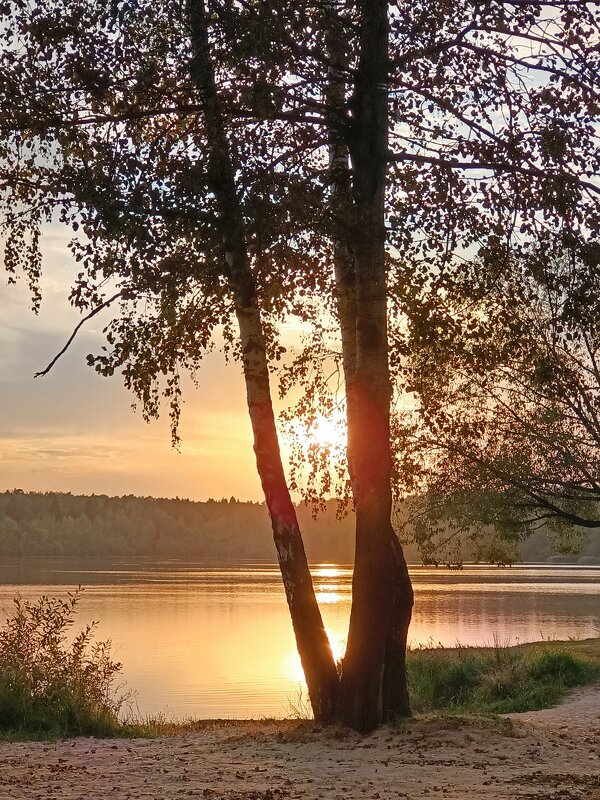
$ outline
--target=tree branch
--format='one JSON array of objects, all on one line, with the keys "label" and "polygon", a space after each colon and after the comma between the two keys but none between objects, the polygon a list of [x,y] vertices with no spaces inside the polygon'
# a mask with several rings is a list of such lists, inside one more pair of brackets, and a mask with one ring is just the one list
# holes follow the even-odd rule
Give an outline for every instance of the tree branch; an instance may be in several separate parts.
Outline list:
[{"label": "tree branch", "polygon": [[[406,152],[390,152],[387,159],[391,162],[409,162],[462,170],[475,170],[500,172],[517,174],[539,178],[548,177],[549,173],[541,168],[530,168],[522,167],[517,164],[503,161],[464,161],[454,158],[432,157]],[[565,177],[568,181],[594,193],[600,195],[600,187],[575,175],[559,172],[556,176]]]},{"label": "tree branch", "polygon": [[78,323],[66,343],[63,347],[50,362],[45,369],[34,374],[34,378],[42,377],[49,373],[53,367],[69,348],[82,326],[101,311],[110,306],[114,301],[123,296],[123,289],[105,301],[95,308]]}]

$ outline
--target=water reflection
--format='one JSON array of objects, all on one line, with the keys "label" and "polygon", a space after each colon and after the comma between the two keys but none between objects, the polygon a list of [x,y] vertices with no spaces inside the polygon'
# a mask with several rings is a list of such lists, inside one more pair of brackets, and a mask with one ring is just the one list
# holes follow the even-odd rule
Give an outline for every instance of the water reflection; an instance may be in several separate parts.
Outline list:
[{"label": "water reflection", "polygon": [[334,567],[330,565],[318,565],[312,569],[313,578],[317,583],[320,578],[330,579],[344,576],[346,570],[338,566]]},{"label": "water reflection", "polygon": [[323,587],[320,591],[316,591],[316,597],[319,604],[326,604],[339,603],[344,600],[344,595],[332,589],[327,588],[323,589]]},{"label": "water reflection", "polygon": [[[228,568],[167,561],[158,564],[142,560],[99,564],[42,559],[35,561],[17,560],[0,565],[0,609],[6,610],[18,590],[25,597],[64,593],[80,583],[86,587],[79,614],[80,622],[100,619],[100,637],[111,637],[129,685],[137,689],[140,710],[145,714],[168,710],[175,715],[238,717],[286,714],[297,699],[302,676],[278,570],[271,565],[246,565]],[[519,642],[537,639],[600,636],[599,568],[516,568],[503,570],[478,567],[456,572],[419,568],[412,568],[416,599],[410,639],[413,644],[440,643],[444,645]],[[315,587],[336,659],[341,657],[345,645],[351,596],[351,573],[348,567],[322,564],[314,568]]]}]

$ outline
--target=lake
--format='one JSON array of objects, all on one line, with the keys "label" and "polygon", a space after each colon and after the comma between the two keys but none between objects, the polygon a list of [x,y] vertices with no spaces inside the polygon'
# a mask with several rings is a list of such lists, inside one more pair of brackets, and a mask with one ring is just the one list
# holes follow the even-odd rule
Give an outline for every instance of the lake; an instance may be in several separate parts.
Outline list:
[{"label": "lake", "polygon": [[[152,562],[142,559],[97,562],[48,559],[10,559],[0,566],[0,608],[4,619],[16,594],[31,600],[43,594],[62,596],[80,584],[85,588],[76,620],[79,626],[99,619],[98,639],[112,639],[114,655],[123,663],[123,676],[129,687],[136,690],[139,712],[175,716],[239,718],[288,715],[307,700],[278,569],[272,565],[209,566],[175,561]],[[600,567],[544,566],[518,566],[504,569],[469,565],[460,571],[411,566],[415,592],[415,607],[409,639],[412,645],[503,644],[555,638],[600,636]],[[323,564],[313,566],[315,587],[335,653],[341,656],[347,631],[351,594],[351,570],[346,566]]]}]

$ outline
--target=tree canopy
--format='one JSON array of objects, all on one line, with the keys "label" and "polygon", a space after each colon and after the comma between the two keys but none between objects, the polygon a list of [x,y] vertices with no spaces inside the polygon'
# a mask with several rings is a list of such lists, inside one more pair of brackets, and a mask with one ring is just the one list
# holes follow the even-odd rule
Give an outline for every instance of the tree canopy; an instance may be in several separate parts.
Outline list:
[{"label": "tree canopy", "polygon": [[[196,366],[217,327],[231,344],[231,298],[222,275],[220,222],[211,187],[219,178],[209,168],[201,103],[189,75],[190,47],[185,8],[180,2],[114,2],[105,6],[83,0],[76,2],[5,2],[0,86],[3,219],[9,275],[24,267],[34,288],[40,267],[39,223],[57,215],[73,229],[72,251],[82,269],[71,297],[86,313],[107,300],[121,307],[109,330],[109,350],[91,361],[101,373],[122,369],[128,386],[138,393],[150,415],[158,412],[155,376]],[[427,297],[443,291],[447,273],[469,267],[475,251],[484,248],[498,260],[509,245],[524,250],[534,241],[579,246],[598,235],[598,153],[595,122],[598,116],[598,10],[592,5],[575,2],[432,3],[389,4],[390,161],[386,216],[396,314],[415,304],[411,294],[427,286]],[[228,140],[237,160],[239,191],[263,314],[271,332],[267,342],[277,356],[274,321],[290,311],[306,317],[315,294],[332,309],[331,237],[350,236],[325,210],[329,183],[326,148],[332,123],[347,138],[352,156],[352,83],[360,52],[358,10],[354,3],[277,3],[207,3]],[[334,21],[345,39],[344,104],[332,110],[325,95],[329,65],[324,38]],[[411,323],[433,329],[426,302]],[[402,332],[393,343],[395,364],[402,363]],[[178,389],[171,383],[166,396],[176,406]]]},{"label": "tree canopy", "polygon": [[454,314],[461,327],[438,334],[434,343],[414,337],[410,376],[419,398],[419,420],[409,434],[415,462],[423,466],[421,478],[429,493],[417,501],[423,544],[436,542],[431,519],[453,519],[457,531],[454,543],[464,535],[477,536],[477,523],[491,525],[515,542],[540,527],[551,525],[567,546],[575,536],[574,527],[598,528],[598,477],[600,473],[598,429],[599,374],[598,369],[598,248],[593,242],[573,251],[538,252],[521,261],[514,257],[507,261],[491,286],[481,278],[486,272],[473,272],[468,286],[457,282],[440,305],[440,313]]}]

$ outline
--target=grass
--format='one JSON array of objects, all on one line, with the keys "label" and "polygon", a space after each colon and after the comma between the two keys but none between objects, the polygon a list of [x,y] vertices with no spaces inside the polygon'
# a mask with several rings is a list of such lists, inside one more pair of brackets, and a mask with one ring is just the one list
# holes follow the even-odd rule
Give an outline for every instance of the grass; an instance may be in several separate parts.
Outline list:
[{"label": "grass", "polygon": [[132,718],[128,721],[121,721],[117,718],[112,717],[97,719],[88,717],[75,725],[65,725],[63,720],[56,718],[51,712],[40,719],[29,718],[21,720],[18,724],[8,727],[0,726],[0,741],[52,741],[80,736],[89,736],[100,738],[117,739],[139,738],[148,739],[180,735],[234,723],[228,720],[198,720],[194,719],[170,720],[161,716]]},{"label": "grass", "polygon": [[407,667],[412,706],[416,712],[444,712],[474,714],[494,714],[537,710],[555,705],[572,688],[600,681],[600,638],[580,641],[556,642],[543,642],[507,647],[472,648],[460,646],[455,648],[432,647],[411,650],[408,655]]}]

